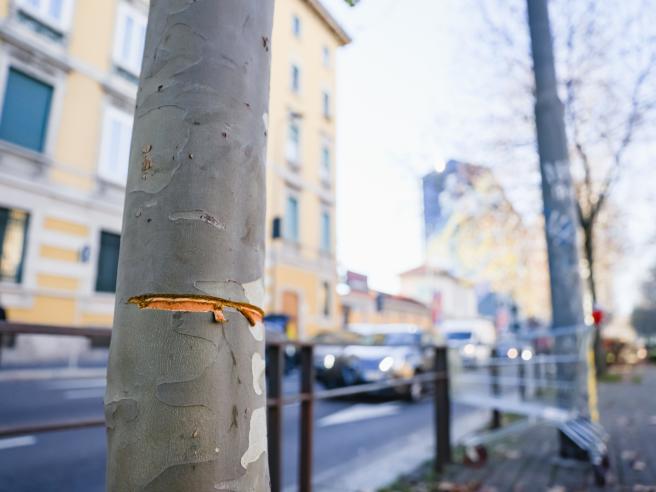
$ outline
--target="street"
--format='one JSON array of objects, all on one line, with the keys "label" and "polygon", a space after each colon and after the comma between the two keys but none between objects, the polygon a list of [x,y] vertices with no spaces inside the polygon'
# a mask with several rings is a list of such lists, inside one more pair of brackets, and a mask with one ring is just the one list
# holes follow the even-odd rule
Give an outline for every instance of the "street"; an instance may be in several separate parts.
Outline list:
[{"label": "street", "polygon": [[[398,400],[382,399],[358,399],[317,401],[315,408],[314,476],[317,482],[328,482],[349,472],[349,466],[357,466],[357,460],[379,448],[399,448],[408,436],[421,435],[432,446],[432,402],[428,396],[419,403],[413,404]],[[91,492],[104,490],[105,466],[105,433],[103,427],[79,430],[45,433],[0,439],[0,491],[22,492],[30,491],[58,490]],[[14,381],[0,381],[0,422],[6,426],[42,421],[81,419],[101,416],[105,381],[102,377]],[[284,408],[283,428],[284,436],[283,476],[286,489],[293,489],[297,477],[299,405],[291,405]],[[285,378],[284,387],[287,393],[295,391],[298,386],[298,376],[294,374]],[[454,410],[456,420],[463,412],[463,407],[456,406]]]}]

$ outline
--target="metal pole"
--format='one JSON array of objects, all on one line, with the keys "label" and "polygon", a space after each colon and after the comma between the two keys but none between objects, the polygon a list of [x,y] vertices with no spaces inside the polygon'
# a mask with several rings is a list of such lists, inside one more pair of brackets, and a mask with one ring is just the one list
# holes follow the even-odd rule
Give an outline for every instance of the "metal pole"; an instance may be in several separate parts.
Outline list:
[{"label": "metal pole", "polygon": [[518,377],[519,383],[518,387],[520,399],[523,400],[526,398],[526,375],[525,364],[523,360],[520,360],[518,366]]},{"label": "metal pole", "polygon": [[[583,322],[583,314],[580,281],[577,238],[578,222],[569,163],[562,104],[558,97],[552,38],[549,21],[547,0],[527,0],[528,15],[535,80],[536,94],[535,113],[541,176],[546,238],[549,263],[553,328],[580,326]],[[558,380],[571,382],[587,380],[572,366],[561,364],[558,368]],[[577,353],[576,336],[558,336],[555,350],[560,353]],[[571,393],[559,390],[558,398],[560,405],[571,409],[574,404]],[[587,402],[587,390],[581,386],[578,402]],[[580,405],[579,412],[587,413],[587,405]]]},{"label": "metal pole", "polygon": [[451,449],[450,424],[451,424],[448,368],[447,351],[446,347],[435,347],[434,358],[435,384],[434,401],[435,439],[436,448],[435,465],[435,471],[441,472],[446,464],[452,462]]},{"label": "metal pole", "polygon": [[[499,369],[497,363],[498,355],[498,351],[496,347],[494,347],[491,352],[491,362],[489,370],[491,381],[491,392],[494,397],[499,397],[500,393],[500,388],[498,378]],[[492,416],[490,424],[490,429],[499,429],[501,426],[501,413],[496,407],[492,411]]]},{"label": "metal pole", "polygon": [[268,450],[269,468],[271,487],[271,492],[280,492],[282,488],[282,408],[283,406],[282,401],[283,357],[282,347],[279,345],[270,345],[265,348],[268,352],[267,364],[268,378],[268,398],[274,400],[273,404],[268,407],[267,420],[268,431],[267,435],[268,441]]},{"label": "metal pole", "polygon": [[304,397],[301,403],[299,457],[299,488],[300,492],[311,492],[312,488],[313,442],[313,412],[314,400],[313,396],[314,382],[313,345],[306,345],[301,348],[301,382],[300,389],[301,393]]}]

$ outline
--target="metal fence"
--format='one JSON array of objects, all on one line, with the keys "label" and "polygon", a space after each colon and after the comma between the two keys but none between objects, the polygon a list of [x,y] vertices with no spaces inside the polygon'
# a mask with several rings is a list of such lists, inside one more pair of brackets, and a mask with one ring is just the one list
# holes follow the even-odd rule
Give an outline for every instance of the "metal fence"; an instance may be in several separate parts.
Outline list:
[{"label": "metal fence", "polygon": [[465,346],[460,351],[462,363],[452,367],[451,377],[454,401],[480,407],[494,409],[493,426],[499,426],[499,410],[558,423],[582,416],[596,418],[596,387],[592,359],[592,328],[584,326],[559,329],[517,333],[505,346],[501,344],[491,350],[489,356],[467,358]]},{"label": "metal fence", "polygon": [[[269,341],[266,345],[267,359],[268,452],[272,492],[282,491],[282,472],[283,458],[282,443],[282,419],[285,406],[300,403],[298,489],[302,492],[310,492],[312,488],[314,411],[314,401],[325,399],[368,394],[390,388],[409,385],[414,382],[419,382],[432,389],[435,454],[434,464],[436,471],[441,471],[446,463],[451,462],[451,419],[448,359],[447,348],[437,346],[431,347],[434,352],[433,370],[410,378],[384,380],[379,382],[326,390],[315,391],[314,376],[314,343]],[[20,335],[78,336],[108,342],[111,336],[111,329],[55,326],[0,322],[0,363],[2,359],[3,340]],[[100,418],[40,422],[0,428],[0,437],[5,437],[42,432],[67,430],[105,425],[104,418]],[[300,353],[300,385],[298,393],[283,394],[284,348],[289,345],[294,345]]]}]

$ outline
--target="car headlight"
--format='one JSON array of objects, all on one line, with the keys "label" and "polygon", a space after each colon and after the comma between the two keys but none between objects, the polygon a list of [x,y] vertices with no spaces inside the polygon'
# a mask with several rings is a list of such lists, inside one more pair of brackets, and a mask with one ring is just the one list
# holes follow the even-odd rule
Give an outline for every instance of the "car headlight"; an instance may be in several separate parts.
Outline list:
[{"label": "car headlight", "polygon": [[515,359],[519,356],[519,352],[517,348],[513,347],[512,347],[508,349],[506,354],[509,359]]},{"label": "car headlight", "polygon": [[533,356],[533,354],[532,350],[528,349],[523,349],[521,353],[521,356],[522,360],[527,361],[531,360]]},{"label": "car headlight", "polygon": [[391,356],[387,356],[381,360],[378,367],[382,372],[386,372],[390,370],[394,365],[394,360]]},{"label": "car headlight", "polygon": [[328,354],[324,356],[323,362],[324,368],[329,369],[333,368],[335,363],[335,356],[332,354]]},{"label": "car headlight", "polygon": [[476,347],[472,344],[466,344],[463,348],[463,354],[467,356],[472,356],[474,355],[476,351]]}]

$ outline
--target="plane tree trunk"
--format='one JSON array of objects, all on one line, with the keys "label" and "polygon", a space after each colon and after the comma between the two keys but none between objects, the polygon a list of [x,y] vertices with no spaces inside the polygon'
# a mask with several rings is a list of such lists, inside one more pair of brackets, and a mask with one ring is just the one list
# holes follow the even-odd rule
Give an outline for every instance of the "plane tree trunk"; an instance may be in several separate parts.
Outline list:
[{"label": "plane tree trunk", "polygon": [[273,0],[151,0],[143,66],[137,100],[126,190],[113,334],[110,350],[105,408],[108,441],[107,484],[108,491],[150,490],[155,491],[263,491],[269,489],[266,443],[266,408],[264,374],[264,333],[262,321],[265,199],[265,162]]}]

